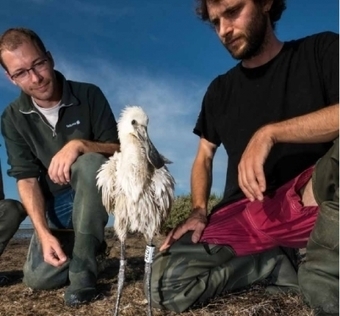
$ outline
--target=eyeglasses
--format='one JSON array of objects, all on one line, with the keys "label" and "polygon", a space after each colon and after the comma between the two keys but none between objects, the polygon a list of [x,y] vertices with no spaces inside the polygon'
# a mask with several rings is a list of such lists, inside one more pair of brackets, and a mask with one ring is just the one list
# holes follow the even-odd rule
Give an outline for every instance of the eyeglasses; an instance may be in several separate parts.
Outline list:
[{"label": "eyeglasses", "polygon": [[10,77],[12,80],[23,81],[28,79],[29,77],[29,73],[31,70],[35,72],[35,73],[39,73],[43,71],[47,68],[48,64],[48,57],[37,62],[30,68],[19,71],[10,76]]}]

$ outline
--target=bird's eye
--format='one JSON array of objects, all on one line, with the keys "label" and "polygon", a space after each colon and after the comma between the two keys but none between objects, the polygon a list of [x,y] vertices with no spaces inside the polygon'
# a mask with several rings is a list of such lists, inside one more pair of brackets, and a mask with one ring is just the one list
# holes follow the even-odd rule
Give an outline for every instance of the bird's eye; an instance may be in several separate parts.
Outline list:
[{"label": "bird's eye", "polygon": [[132,120],[131,123],[133,125],[135,125],[137,123],[136,120]]}]

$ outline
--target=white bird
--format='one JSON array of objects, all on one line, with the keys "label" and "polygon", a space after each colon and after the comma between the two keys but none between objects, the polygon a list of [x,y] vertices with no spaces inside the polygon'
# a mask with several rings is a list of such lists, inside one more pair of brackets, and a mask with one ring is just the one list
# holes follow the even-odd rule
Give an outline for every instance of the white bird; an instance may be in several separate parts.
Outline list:
[{"label": "white bird", "polygon": [[121,255],[118,279],[118,290],[114,315],[118,315],[120,299],[125,277],[125,243],[128,231],[143,233],[147,243],[145,255],[145,270],[148,293],[148,315],[152,315],[151,308],[150,278],[154,247],[151,242],[155,234],[159,231],[161,224],[170,211],[174,197],[174,187],[175,181],[164,164],[171,162],[159,154],[149,137],[147,131],[148,117],[140,106],[128,106],[123,111],[118,121],[118,134],[120,142],[120,152],[116,152],[98,171],[97,178],[97,187],[102,190],[102,201],[108,213],[114,214],[114,229],[121,243]]}]

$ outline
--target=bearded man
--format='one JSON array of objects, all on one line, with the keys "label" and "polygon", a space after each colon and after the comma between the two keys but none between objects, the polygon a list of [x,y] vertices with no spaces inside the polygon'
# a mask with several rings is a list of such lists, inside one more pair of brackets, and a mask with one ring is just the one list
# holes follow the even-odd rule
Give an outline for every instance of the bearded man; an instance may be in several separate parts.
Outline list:
[{"label": "bearded man", "polygon": [[[274,33],[275,25],[286,7],[284,0],[198,0],[197,13],[202,19],[211,23],[223,45],[235,59],[241,60],[234,68],[214,79],[207,89],[194,131],[200,137],[197,154],[193,164],[191,177],[192,211],[189,217],[170,232],[154,261],[152,281],[152,298],[154,306],[180,312],[222,293],[250,285],[258,281],[266,281],[268,291],[302,291],[307,302],[321,315],[338,315],[339,295],[338,285],[339,269],[339,222],[338,218],[339,198],[338,144],[339,124],[339,43],[338,34],[326,32],[287,42],[280,41]],[[216,151],[221,143],[229,156],[224,196],[208,217],[207,204],[211,188],[213,159]],[[306,261],[298,270],[293,249],[307,247]]]}]

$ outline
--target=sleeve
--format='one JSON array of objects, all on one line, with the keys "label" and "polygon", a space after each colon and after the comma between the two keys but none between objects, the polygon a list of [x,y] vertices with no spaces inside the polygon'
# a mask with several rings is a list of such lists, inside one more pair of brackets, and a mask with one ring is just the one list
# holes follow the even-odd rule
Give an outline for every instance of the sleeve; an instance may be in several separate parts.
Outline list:
[{"label": "sleeve", "polygon": [[93,90],[91,94],[90,100],[91,108],[91,117],[93,133],[94,137],[94,141],[103,142],[119,143],[117,124],[116,120],[109,104],[106,98],[100,88],[93,86]]},{"label": "sleeve", "polygon": [[339,102],[339,35],[335,33],[331,32],[327,32],[320,34],[317,40],[317,50],[316,54],[317,54],[320,61],[320,69],[323,82],[324,90],[325,95],[329,105],[335,104]]},{"label": "sleeve", "polygon": [[213,118],[212,111],[217,102],[213,99],[214,92],[213,94],[214,89],[212,83],[208,89],[203,99],[201,109],[195,126],[193,130],[193,133],[201,137],[218,146],[222,143],[215,127],[216,126]]},{"label": "sleeve", "polygon": [[14,123],[9,114],[9,110],[5,110],[1,117],[1,132],[4,139],[8,158],[8,163],[10,168],[7,172],[9,176],[16,178],[17,180],[29,178],[38,178],[41,172],[41,168],[39,160],[34,156],[30,149],[28,145],[20,134],[17,130]]}]

